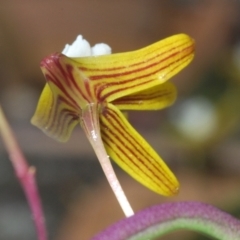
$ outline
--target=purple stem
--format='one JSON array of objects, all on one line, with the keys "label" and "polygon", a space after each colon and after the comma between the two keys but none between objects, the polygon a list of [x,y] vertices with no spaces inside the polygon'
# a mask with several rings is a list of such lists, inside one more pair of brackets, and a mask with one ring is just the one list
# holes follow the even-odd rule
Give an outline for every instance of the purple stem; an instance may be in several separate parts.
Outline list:
[{"label": "purple stem", "polygon": [[35,174],[36,170],[33,166],[29,167],[29,166],[17,143],[16,139],[8,123],[0,105],[0,132],[2,136],[4,143],[9,155],[10,160],[12,164],[16,175],[24,191],[32,213],[37,233],[38,239],[41,240],[47,240],[47,233],[45,225],[44,214],[43,214],[41,202],[37,186],[35,179]]},{"label": "purple stem", "polygon": [[137,213],[133,216],[122,220],[116,223],[91,239],[94,240],[139,240],[154,239],[167,233],[176,230],[183,229],[194,230],[203,233],[212,237],[215,239],[226,240],[240,240],[240,221],[228,214],[210,205],[197,202],[177,202],[175,203],[168,203],[154,206]]}]

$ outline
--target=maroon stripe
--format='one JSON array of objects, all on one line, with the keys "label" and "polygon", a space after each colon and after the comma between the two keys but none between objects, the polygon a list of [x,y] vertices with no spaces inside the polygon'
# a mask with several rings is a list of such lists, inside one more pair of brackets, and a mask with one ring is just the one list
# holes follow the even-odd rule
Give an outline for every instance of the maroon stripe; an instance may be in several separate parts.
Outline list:
[{"label": "maroon stripe", "polygon": [[60,101],[55,101],[55,99],[53,99],[53,103],[52,107],[53,106],[50,110],[50,115],[47,122],[46,123],[44,127],[47,127],[47,131],[50,132],[51,132],[51,131],[54,126],[56,122],[56,119],[58,115],[55,113],[58,112],[58,109],[60,105]]},{"label": "maroon stripe", "polygon": [[[67,73],[60,62],[60,60],[63,55],[54,55],[50,58],[52,61],[54,65],[55,63],[56,68],[58,68],[63,77],[62,79],[64,79],[64,83],[66,83],[66,84],[72,91],[74,94],[73,88],[72,90],[71,84],[71,82],[74,86],[83,97],[85,100],[86,98],[83,93],[79,87],[76,83],[74,78],[72,74],[73,68],[70,64],[66,64],[66,67]],[[50,66],[52,70],[52,68],[54,66]],[[50,70],[49,66],[48,69],[49,70]],[[65,56],[64,57],[65,59]]]},{"label": "maroon stripe", "polygon": [[167,97],[171,95],[171,93],[164,93],[166,94],[157,95],[156,97],[146,98],[142,97],[136,98],[126,98],[119,100],[114,101],[112,102],[113,104],[118,106],[121,105],[130,105],[134,104],[135,105],[139,105],[141,108],[141,103],[138,102],[141,101],[150,101],[160,97]]},{"label": "maroon stripe", "polygon": [[[123,90],[131,89],[135,87],[136,87],[136,86],[132,87],[134,86],[128,86],[130,87],[126,87],[118,88],[109,92],[104,95],[103,91],[101,91],[97,90],[97,100],[98,98],[100,102],[101,100],[101,102],[107,100],[105,99],[112,95],[118,92],[125,91]],[[153,81],[155,81],[151,79],[152,80],[150,80],[143,82],[139,83],[141,84],[137,84],[137,86],[139,86],[149,83]],[[113,84],[114,87],[117,84]],[[102,94],[103,96],[100,95]]]},{"label": "maroon stripe", "polygon": [[139,95],[141,94],[137,95],[139,94],[133,95],[125,96],[121,98],[117,99],[112,102],[115,104],[119,104],[123,102],[137,101],[146,100],[150,100],[165,96],[171,95],[172,93],[173,92],[163,91],[161,93],[155,92],[151,94],[145,94]]},{"label": "maroon stripe", "polygon": [[[78,67],[79,70],[86,71],[103,71],[103,69],[95,68],[80,67]],[[109,71],[113,71],[118,70],[125,69],[125,66],[121,66],[121,67],[106,68],[104,68],[104,70]]]},{"label": "maroon stripe", "polygon": [[143,71],[155,66],[159,64],[159,62],[155,63],[154,63],[146,66],[142,68],[134,69],[136,70],[127,71],[121,72],[123,73],[108,74],[93,76],[89,76],[89,79],[93,81],[98,80],[110,78],[116,78],[121,76],[125,76],[131,74]]},{"label": "maroon stripe", "polygon": [[[84,94],[80,87],[79,86],[76,82],[75,78],[73,77],[73,73],[72,73],[74,69],[73,68],[71,65],[66,65],[68,73],[68,77],[69,76],[71,82],[77,90],[82,97],[88,102],[90,102],[90,98],[89,100],[88,97],[85,95]],[[84,81],[83,79],[80,80]],[[71,89],[73,90],[72,87]]]},{"label": "maroon stripe", "polygon": [[[59,61],[61,59],[58,57],[54,57],[53,60],[55,64],[55,65],[60,71],[63,77],[64,80],[65,78],[65,81],[64,82],[68,85],[66,86],[70,87],[70,82],[68,78],[68,76],[64,69]],[[52,66],[51,67],[52,69]]]},{"label": "maroon stripe", "polygon": [[71,104],[73,103],[69,102],[69,100],[63,96],[59,95],[58,96],[59,100],[60,100],[67,105],[73,108],[75,110],[73,111],[77,111],[76,112],[81,110],[79,106],[77,105],[78,106]]},{"label": "maroon stripe", "polygon": [[59,112],[60,118],[58,118],[58,121],[57,128],[55,128],[54,132],[58,134],[56,135],[60,136],[58,137],[62,136],[63,132],[67,130],[72,122],[76,121],[78,118],[77,116],[68,110],[67,109],[63,109]]},{"label": "maroon stripe", "polygon": [[50,110],[51,116],[52,117],[49,117],[47,124],[48,129],[47,130],[51,132],[52,132],[52,130],[58,121],[59,115],[58,117],[59,110],[58,110],[61,104],[61,102],[57,100],[55,106],[55,107]]},{"label": "maroon stripe", "polygon": [[49,71],[49,73],[51,73],[52,74],[54,78],[54,81],[52,81],[53,79],[47,72],[45,75],[45,76],[48,82],[51,82],[59,88],[63,93],[72,103],[75,107],[76,108],[78,108],[78,104],[76,102],[69,94],[66,90],[65,88],[59,80],[54,74]]},{"label": "maroon stripe", "polygon": [[[78,115],[68,109],[64,108],[60,110],[59,109],[63,103],[64,99],[65,98],[60,99],[58,98],[56,102],[55,108],[53,109],[52,110],[53,117],[52,121],[48,122],[48,129],[53,135],[56,135],[56,132],[58,136],[61,136],[62,132],[67,128],[62,127],[66,124],[69,125],[71,122],[76,120],[77,118],[78,120]],[[66,121],[67,117],[71,117],[71,120],[67,124]],[[49,125],[49,122],[50,123],[52,124]],[[51,119],[50,117],[49,120]],[[60,128],[60,132],[59,130]]]},{"label": "maroon stripe", "polygon": [[89,79],[85,79],[87,80],[84,79],[84,84],[86,90],[89,97],[89,102],[88,100],[89,104],[91,102],[93,102],[93,98],[92,93],[90,87]]},{"label": "maroon stripe", "polygon": [[[56,102],[55,107],[51,109],[50,113],[51,115],[49,118],[49,120],[46,125],[47,125],[50,130],[54,128],[54,125],[58,124],[58,127],[62,127],[60,123],[60,122],[62,111],[67,111],[77,118],[78,115],[76,110],[76,113],[65,108],[63,110],[59,111],[61,104],[68,104],[68,100],[64,98],[65,97],[59,95],[57,99],[56,100],[54,99],[52,100]],[[51,121],[51,116],[54,116],[53,117],[53,119]]]}]

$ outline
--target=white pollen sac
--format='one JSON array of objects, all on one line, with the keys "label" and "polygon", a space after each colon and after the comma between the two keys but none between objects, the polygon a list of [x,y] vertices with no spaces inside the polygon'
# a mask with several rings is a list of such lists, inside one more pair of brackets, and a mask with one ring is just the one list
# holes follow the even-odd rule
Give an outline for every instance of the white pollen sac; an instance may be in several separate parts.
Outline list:
[{"label": "white pollen sac", "polygon": [[177,106],[179,107],[172,109],[170,117],[171,122],[174,124],[181,133],[190,139],[196,142],[203,142],[209,139],[216,130],[218,125],[218,119],[216,109],[210,101],[203,97],[196,97],[184,101]]},{"label": "white pollen sac", "polygon": [[69,57],[80,57],[91,56],[91,48],[89,42],[84,39],[83,39],[82,35],[78,35],[76,39],[71,45],[67,44],[66,45],[62,52],[65,55]]},{"label": "white pollen sac", "polygon": [[92,48],[92,56],[105,55],[111,54],[111,47],[104,43],[99,43],[95,45]]},{"label": "white pollen sac", "polygon": [[71,44],[66,44],[64,49],[63,49],[62,53],[68,57],[83,57],[94,56],[111,54],[111,47],[104,43],[100,43],[91,48],[91,47],[88,41],[84,39],[83,39],[82,35],[78,35],[75,41]]}]

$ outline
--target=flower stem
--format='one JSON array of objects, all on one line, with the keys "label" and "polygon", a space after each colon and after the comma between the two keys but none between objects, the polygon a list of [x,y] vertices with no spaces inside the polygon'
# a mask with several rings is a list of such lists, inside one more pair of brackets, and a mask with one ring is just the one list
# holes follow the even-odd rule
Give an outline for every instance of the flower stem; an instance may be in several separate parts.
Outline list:
[{"label": "flower stem", "polygon": [[129,217],[135,214],[121,186],[115,173],[102,141],[100,133],[99,122],[97,112],[98,114],[98,108],[97,104],[91,104],[86,107],[83,112],[80,121],[81,119],[81,124],[86,133],[87,136],[97,156],[106,177],[119,203],[126,217]]},{"label": "flower stem", "polygon": [[122,209],[126,217],[129,217],[135,214],[124,192],[116,175],[113,168],[109,158],[102,143],[102,141],[98,141],[98,144],[97,141],[94,145],[96,150],[95,151],[98,158],[100,162],[101,166],[110,185]]},{"label": "flower stem", "polygon": [[1,106],[0,107],[0,134],[2,135],[3,141],[8,152],[10,160],[13,166],[16,175],[25,193],[28,202],[30,206],[34,221],[38,237],[39,240],[47,240],[47,234],[46,230],[44,217],[42,209],[41,201],[39,195],[35,178],[36,169],[32,166],[29,166],[17,143],[16,139],[6,119]]}]

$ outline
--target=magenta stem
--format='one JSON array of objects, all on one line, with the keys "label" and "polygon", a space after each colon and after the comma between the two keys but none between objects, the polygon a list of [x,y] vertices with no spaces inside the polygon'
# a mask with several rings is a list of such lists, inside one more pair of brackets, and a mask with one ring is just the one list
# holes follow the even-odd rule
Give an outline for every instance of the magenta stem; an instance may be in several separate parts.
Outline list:
[{"label": "magenta stem", "polygon": [[5,117],[3,110],[0,105],[0,132],[2,136],[4,144],[8,152],[10,160],[13,166],[16,175],[23,189],[25,194],[32,213],[37,233],[38,239],[41,240],[47,240],[47,233],[45,225],[45,221],[40,198],[37,186],[35,179],[35,175],[36,171],[35,167],[29,166],[22,152],[19,147],[15,137]]}]

